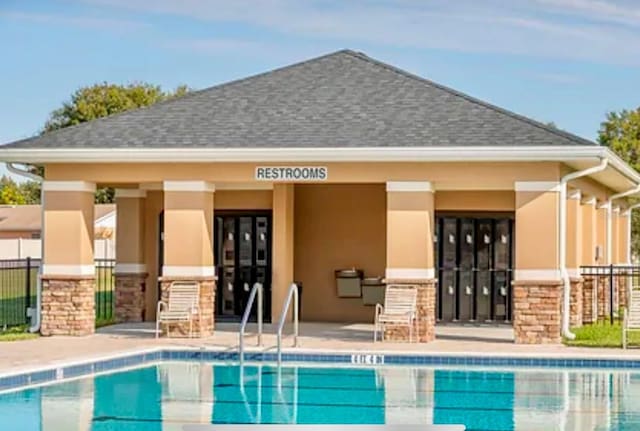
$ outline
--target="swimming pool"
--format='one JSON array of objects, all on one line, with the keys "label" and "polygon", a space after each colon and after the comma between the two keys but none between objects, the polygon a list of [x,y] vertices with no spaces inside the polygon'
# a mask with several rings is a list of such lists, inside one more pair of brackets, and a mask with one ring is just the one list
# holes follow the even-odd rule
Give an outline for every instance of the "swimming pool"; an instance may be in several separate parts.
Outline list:
[{"label": "swimming pool", "polygon": [[126,371],[87,377],[46,386],[0,394],[0,431],[135,430],[179,430],[184,423],[355,423],[465,424],[468,430],[640,430],[640,372],[626,371],[551,369],[519,369],[509,370],[422,366],[400,366],[284,365],[279,369],[271,364],[247,364],[241,368],[235,363],[182,362],[161,362]]}]

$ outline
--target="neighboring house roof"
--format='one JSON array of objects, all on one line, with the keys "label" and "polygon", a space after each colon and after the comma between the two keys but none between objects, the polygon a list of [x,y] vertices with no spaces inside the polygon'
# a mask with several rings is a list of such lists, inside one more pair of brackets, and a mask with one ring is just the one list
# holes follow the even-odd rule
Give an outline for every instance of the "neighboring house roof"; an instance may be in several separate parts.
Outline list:
[{"label": "neighboring house roof", "polygon": [[598,145],[590,141],[521,116],[350,50],[344,50],[262,74],[191,93],[183,97],[8,144],[4,148],[28,149],[135,148],[313,148],[508,146],[549,146]]},{"label": "neighboring house roof", "polygon": [[[14,206],[0,206],[0,231],[41,231],[41,226],[42,209],[40,205],[16,205]],[[94,218],[96,222],[115,212],[116,208],[115,204],[100,204],[95,205]]]}]

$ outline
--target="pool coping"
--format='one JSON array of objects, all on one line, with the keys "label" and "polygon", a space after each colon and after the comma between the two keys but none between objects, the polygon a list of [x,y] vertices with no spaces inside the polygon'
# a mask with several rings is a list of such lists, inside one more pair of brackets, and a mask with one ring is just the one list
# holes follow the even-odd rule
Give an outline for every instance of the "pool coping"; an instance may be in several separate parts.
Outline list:
[{"label": "pool coping", "polygon": [[[587,355],[567,352],[534,354],[526,352],[513,352],[509,353],[491,352],[427,352],[376,350],[359,351],[319,349],[288,348],[282,350],[282,362],[289,363],[338,364],[356,366],[407,365],[442,366],[501,367],[528,369],[591,369],[616,371],[633,370],[640,370],[640,356],[626,358],[614,355]],[[165,345],[149,348],[134,349],[101,356],[53,362],[45,365],[13,369],[0,374],[0,393],[71,380],[101,374],[114,372],[171,361],[220,361],[239,362],[239,351],[230,347]],[[272,348],[268,349],[254,347],[245,350],[245,361],[250,364],[259,363],[276,363],[278,354]]]}]

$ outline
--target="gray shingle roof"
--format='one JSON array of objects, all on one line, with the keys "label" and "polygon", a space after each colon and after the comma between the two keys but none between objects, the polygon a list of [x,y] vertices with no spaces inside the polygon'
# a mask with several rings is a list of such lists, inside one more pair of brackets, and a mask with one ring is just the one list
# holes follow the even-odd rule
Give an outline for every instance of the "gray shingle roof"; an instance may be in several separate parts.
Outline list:
[{"label": "gray shingle roof", "polygon": [[269,72],[195,92],[181,98],[8,144],[6,148],[264,148],[483,146],[593,145],[597,144],[574,135],[552,128],[411,74],[353,51],[344,50]]}]

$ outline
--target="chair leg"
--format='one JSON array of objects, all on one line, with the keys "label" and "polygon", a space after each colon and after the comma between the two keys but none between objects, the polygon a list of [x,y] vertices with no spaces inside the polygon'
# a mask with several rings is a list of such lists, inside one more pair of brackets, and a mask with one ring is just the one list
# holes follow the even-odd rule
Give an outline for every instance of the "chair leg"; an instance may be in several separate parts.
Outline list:
[{"label": "chair leg", "polygon": [[409,343],[412,343],[413,328],[413,324],[411,322],[409,325]]},{"label": "chair leg", "polygon": [[159,331],[160,321],[158,320],[156,320],[156,325],[155,338],[158,339],[159,337]]},{"label": "chair leg", "polygon": [[190,326],[189,337],[189,338],[193,338],[193,320],[192,317],[189,321]]}]

